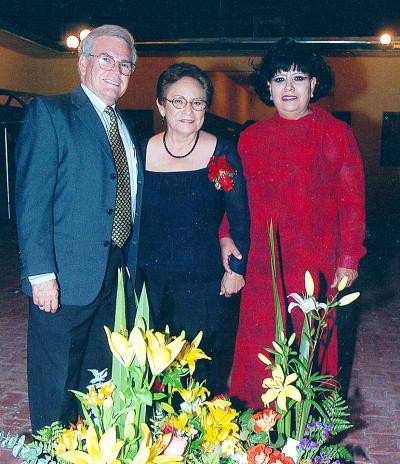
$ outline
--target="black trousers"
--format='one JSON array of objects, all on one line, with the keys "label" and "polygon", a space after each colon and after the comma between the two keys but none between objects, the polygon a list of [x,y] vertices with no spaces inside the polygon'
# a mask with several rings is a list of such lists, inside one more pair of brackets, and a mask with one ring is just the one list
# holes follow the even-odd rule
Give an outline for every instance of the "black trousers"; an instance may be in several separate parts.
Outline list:
[{"label": "black trousers", "polygon": [[204,336],[199,346],[213,361],[203,360],[197,361],[194,376],[199,382],[207,378],[206,387],[214,394],[222,393],[227,391],[227,380],[231,366],[231,355],[227,351],[226,337],[232,338],[232,324],[234,319],[230,311],[229,299],[219,295],[222,275],[210,278],[196,279],[185,274],[171,274],[158,271],[142,270],[141,275],[146,285],[150,308],[151,326],[159,331],[164,331],[167,324],[170,329],[171,335],[178,335],[184,329],[187,341],[192,341],[201,329]]},{"label": "black trousers", "polygon": [[93,302],[86,306],[62,305],[56,313],[48,313],[41,310],[29,298],[28,349],[27,357],[28,369],[28,393],[32,428],[34,432],[58,419],[65,424],[76,422],[79,412],[79,403],[70,390],[85,391],[92,377],[88,369],[102,370],[107,367],[110,378],[111,371],[112,356],[104,329],[104,325],[113,330],[114,324],[118,269],[120,267],[125,268],[122,250],[117,247],[111,246],[105,277],[100,293]]}]

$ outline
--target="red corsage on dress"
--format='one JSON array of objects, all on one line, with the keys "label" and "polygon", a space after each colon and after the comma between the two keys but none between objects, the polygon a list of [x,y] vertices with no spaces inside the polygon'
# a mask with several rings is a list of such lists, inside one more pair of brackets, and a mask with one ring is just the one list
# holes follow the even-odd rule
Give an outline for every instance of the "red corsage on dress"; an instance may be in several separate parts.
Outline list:
[{"label": "red corsage on dress", "polygon": [[235,176],[236,172],[231,166],[227,160],[225,154],[218,156],[212,156],[208,164],[208,177],[210,181],[214,182],[215,188],[218,190],[222,189],[227,192],[233,189],[234,185],[232,178]]}]

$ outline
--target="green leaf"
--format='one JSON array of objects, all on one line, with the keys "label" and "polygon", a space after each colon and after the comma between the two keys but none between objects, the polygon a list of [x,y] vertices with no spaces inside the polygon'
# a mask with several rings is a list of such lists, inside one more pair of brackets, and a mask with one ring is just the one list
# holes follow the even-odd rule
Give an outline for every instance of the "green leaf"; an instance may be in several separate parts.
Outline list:
[{"label": "green leaf", "polygon": [[144,283],[142,290],[139,301],[137,306],[136,313],[135,322],[135,326],[142,327],[140,326],[144,324],[147,329],[149,326],[149,306],[146,288]]},{"label": "green leaf", "polygon": [[287,437],[283,434],[279,433],[275,442],[271,442],[269,446],[274,449],[283,447],[287,439]]},{"label": "green leaf", "polygon": [[165,402],[161,402],[161,406],[163,410],[170,414],[174,414],[175,412],[174,408],[169,404]]},{"label": "green leaf", "polygon": [[252,436],[250,441],[254,444],[266,443],[269,439],[269,435],[268,434],[264,432],[259,432],[261,433],[256,433],[253,435]]},{"label": "green leaf", "polygon": [[[127,329],[126,322],[125,293],[123,275],[121,268],[118,271],[118,286],[117,291],[115,315],[114,332],[126,333]],[[126,391],[128,387],[128,370],[113,357],[112,364],[112,382],[120,392]],[[114,410],[117,414],[124,406],[119,396],[115,394],[114,403]],[[119,425],[122,429],[124,425],[123,422],[119,422]]]},{"label": "green leaf", "polygon": [[[269,240],[271,255],[271,268],[273,288],[274,302],[275,307],[276,329],[276,341],[281,341],[282,333],[284,337],[284,328],[282,316],[282,312],[281,308],[279,295],[276,280],[276,267],[275,250],[274,233],[272,221],[271,220],[269,228]],[[280,364],[280,356],[277,356],[275,360],[276,363]]]},{"label": "green leaf", "polygon": [[139,400],[140,400],[145,404],[149,406],[153,405],[152,404],[152,392],[147,389],[141,389],[140,391],[136,391],[136,394]]}]

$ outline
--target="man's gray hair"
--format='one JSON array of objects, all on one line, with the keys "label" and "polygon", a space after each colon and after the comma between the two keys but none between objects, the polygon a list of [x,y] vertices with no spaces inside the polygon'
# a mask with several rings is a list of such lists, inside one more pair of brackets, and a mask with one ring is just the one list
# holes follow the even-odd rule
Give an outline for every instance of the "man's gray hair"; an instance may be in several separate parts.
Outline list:
[{"label": "man's gray hair", "polygon": [[104,25],[94,29],[88,34],[86,38],[82,40],[79,51],[79,55],[83,55],[88,58],[92,52],[95,42],[99,37],[116,37],[121,39],[125,41],[129,47],[131,51],[131,61],[135,64],[137,60],[136,50],[134,46],[134,40],[132,36],[127,29],[121,27],[116,25]]}]

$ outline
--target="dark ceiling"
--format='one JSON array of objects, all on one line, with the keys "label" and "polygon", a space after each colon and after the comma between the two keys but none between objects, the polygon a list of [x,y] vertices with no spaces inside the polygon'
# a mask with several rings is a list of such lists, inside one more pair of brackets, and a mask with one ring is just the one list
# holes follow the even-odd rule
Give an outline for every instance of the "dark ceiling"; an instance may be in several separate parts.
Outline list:
[{"label": "dark ceiling", "polygon": [[263,38],[284,36],[303,37],[347,37],[376,36],[384,28],[391,28],[395,35],[400,35],[400,0],[217,0],[144,0],[6,0],[0,0],[0,28],[57,49],[62,46],[65,36],[69,33],[78,31],[83,26],[94,27],[108,22],[128,27],[138,42],[159,41],[200,38]]}]

